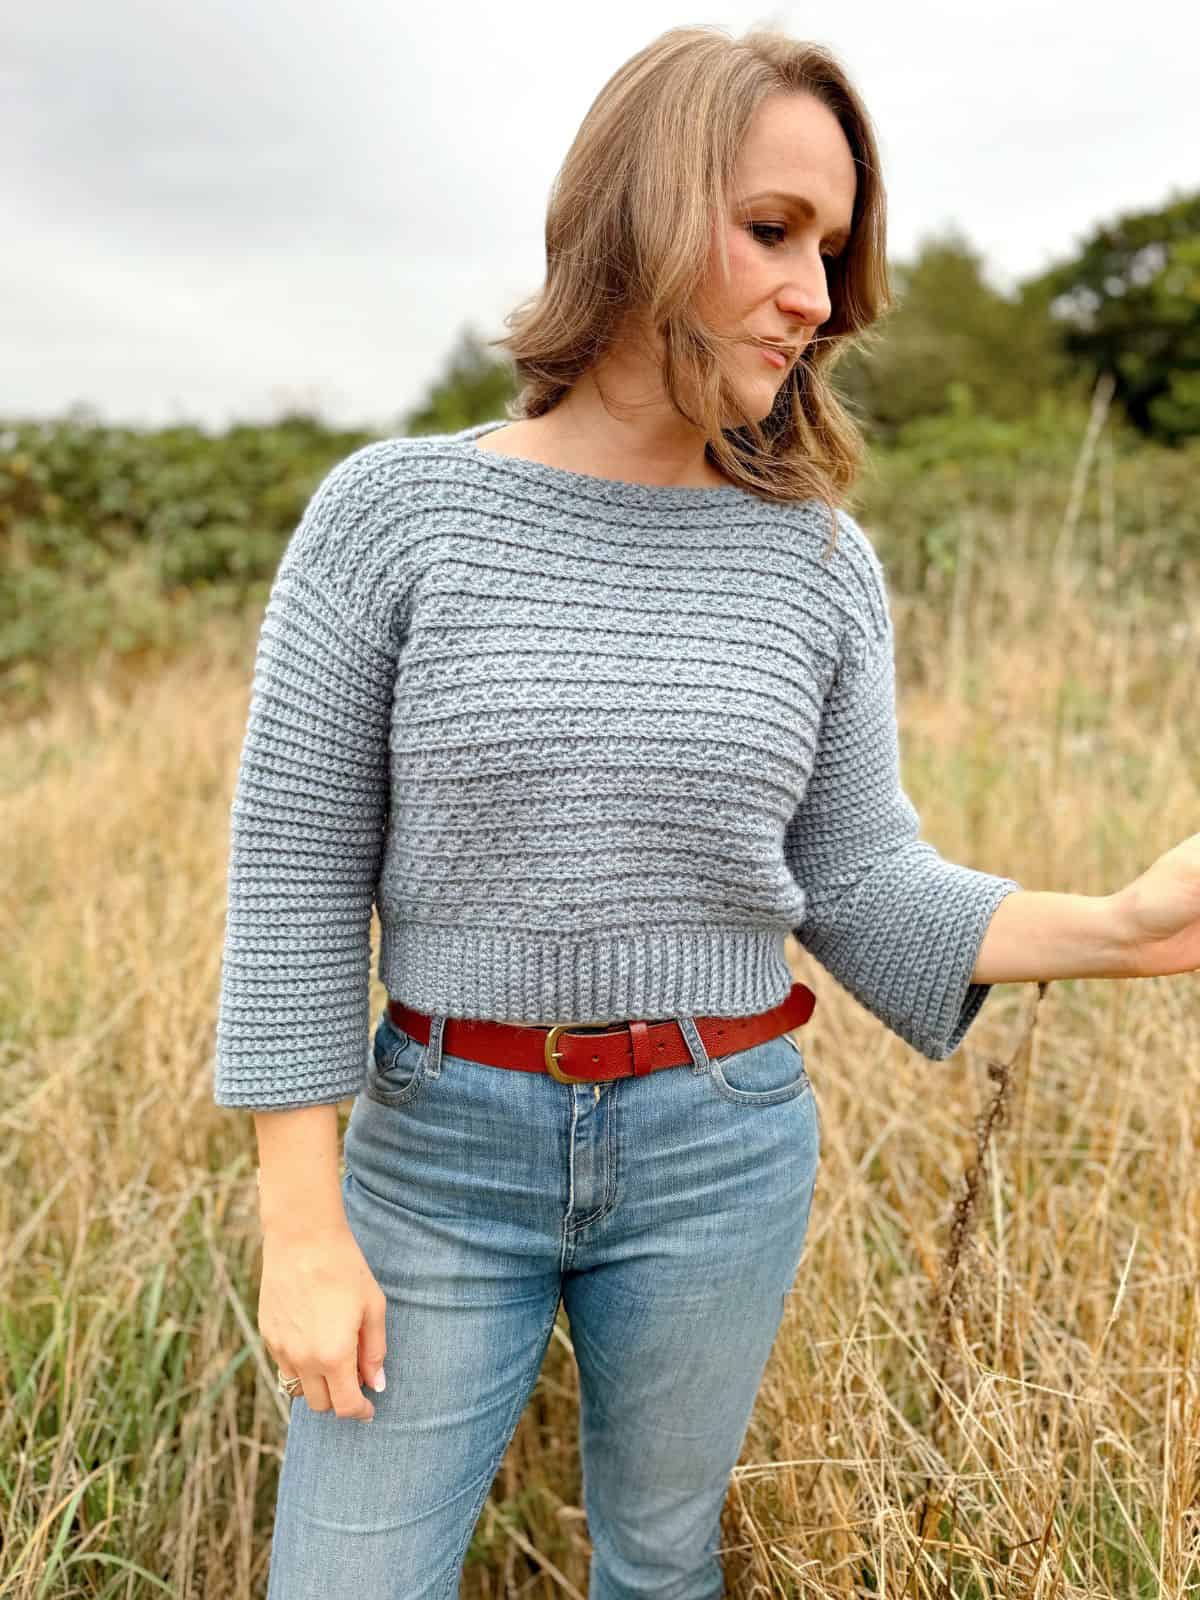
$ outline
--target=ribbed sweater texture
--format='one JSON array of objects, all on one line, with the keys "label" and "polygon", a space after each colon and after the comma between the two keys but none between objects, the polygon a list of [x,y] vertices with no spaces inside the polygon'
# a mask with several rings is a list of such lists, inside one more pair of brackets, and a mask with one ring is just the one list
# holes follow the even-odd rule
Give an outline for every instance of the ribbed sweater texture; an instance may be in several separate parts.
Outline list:
[{"label": "ribbed sweater texture", "polygon": [[389,995],[431,1014],[534,1023],[744,1015],[777,1005],[793,982],[783,947],[789,931],[832,977],[893,1032],[934,1062],[956,1050],[990,991],[969,981],[991,914],[1019,882],[947,861],[926,841],[900,778],[892,620],[882,563],[856,520],[840,509],[831,553],[829,512],[820,502],[772,503],[741,489],[656,486],[600,478],[478,448],[496,421],[438,435],[382,439],[353,451],[320,481],[281,557],[262,621],[231,813],[227,906],[212,1082],[217,1104],[262,1111],[341,1101],[358,1093],[368,1064],[371,908],[381,922],[377,974]]}]

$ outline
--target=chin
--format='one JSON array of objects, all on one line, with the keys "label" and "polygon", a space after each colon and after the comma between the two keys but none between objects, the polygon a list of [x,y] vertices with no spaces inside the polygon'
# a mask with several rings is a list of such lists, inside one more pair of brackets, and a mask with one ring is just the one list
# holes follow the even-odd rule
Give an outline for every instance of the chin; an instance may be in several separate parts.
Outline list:
[{"label": "chin", "polygon": [[745,415],[760,423],[766,420],[775,408],[782,384],[756,386],[752,391],[745,389],[739,389],[738,398],[745,411]]}]

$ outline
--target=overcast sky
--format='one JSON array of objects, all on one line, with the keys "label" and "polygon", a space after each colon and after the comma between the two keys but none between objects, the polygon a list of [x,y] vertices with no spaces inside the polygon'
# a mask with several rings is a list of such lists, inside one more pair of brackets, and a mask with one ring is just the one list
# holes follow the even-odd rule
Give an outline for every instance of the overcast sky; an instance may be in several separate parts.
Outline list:
[{"label": "overcast sky", "polygon": [[892,260],[909,257],[923,235],[956,223],[985,258],[990,279],[1001,289],[1067,255],[1095,223],[1200,184],[1199,6],[1164,0],[1119,5],[1095,0],[917,0],[691,11],[656,1],[418,4],[395,0],[206,0],[192,7],[151,0],[40,0],[0,20],[1,416],[53,417],[84,401],[109,422],[152,425],[189,420],[214,430],[304,404],[339,424],[387,432],[423,395],[465,325],[494,338],[507,311],[542,282],[544,211],[554,174],[589,104],[614,69],[668,27],[704,22],[738,33],[764,23],[833,48],[861,89],[881,139]]}]

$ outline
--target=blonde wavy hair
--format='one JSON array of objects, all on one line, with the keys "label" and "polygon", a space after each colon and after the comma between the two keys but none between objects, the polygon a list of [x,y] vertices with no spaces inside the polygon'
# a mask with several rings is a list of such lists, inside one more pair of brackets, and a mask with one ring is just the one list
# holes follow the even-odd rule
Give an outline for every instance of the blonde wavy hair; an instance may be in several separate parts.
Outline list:
[{"label": "blonde wavy hair", "polygon": [[[830,387],[831,372],[847,348],[892,307],[886,264],[886,206],[876,140],[868,113],[843,68],[826,47],[758,28],[734,40],[724,28],[706,25],[671,28],[619,67],[592,102],[555,178],[545,222],[546,274],[542,288],[504,318],[509,335],[488,342],[509,352],[520,384],[508,420],[530,419],[549,412],[633,319],[654,327],[663,338],[663,384],[674,407],[706,432],[706,457],[733,483],[773,501],[819,500],[828,507],[836,543],[838,505],[844,503],[865,462],[863,433]],[[691,304],[705,276],[714,218],[724,214],[742,138],[762,99],[781,90],[813,95],[834,113],[853,153],[857,182],[850,241],[828,269],[832,313],[794,363],[769,415],[760,421],[741,409],[724,364],[724,340],[694,314]],[[698,415],[690,414],[681,395],[694,395]],[[745,419],[739,427],[722,426],[731,415]]]}]

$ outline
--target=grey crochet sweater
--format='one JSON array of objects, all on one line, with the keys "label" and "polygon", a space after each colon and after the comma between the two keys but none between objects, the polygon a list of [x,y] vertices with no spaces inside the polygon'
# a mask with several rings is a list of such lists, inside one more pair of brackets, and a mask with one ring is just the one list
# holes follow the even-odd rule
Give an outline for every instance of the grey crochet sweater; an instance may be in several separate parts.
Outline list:
[{"label": "grey crochet sweater", "polygon": [[772,504],[738,488],[660,487],[599,478],[477,449],[491,422],[450,434],[374,441],[340,461],[316,488],[279,564],[262,625],[233,803],[214,1078],[218,1105],[265,1110],[344,1100],[360,1090],[368,1055],[371,906],[380,916],[378,975],[389,995],[431,1013],[537,1023],[753,1013],[780,1002],[792,980],[783,949],[787,931],[864,1007],[930,1060],[944,1060],[959,1044],[990,991],[968,981],[990,917],[1018,882],[948,862],[919,836],[919,818],[901,785],[895,704],[893,631],[883,568],[865,533],[842,511],[831,556],[829,514],[819,502]]}]

